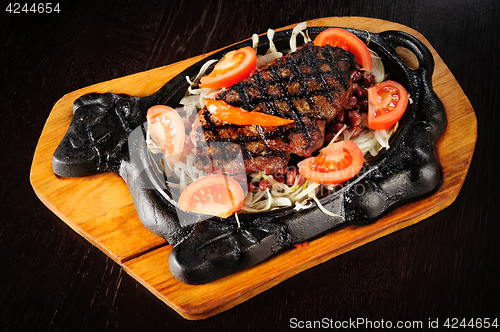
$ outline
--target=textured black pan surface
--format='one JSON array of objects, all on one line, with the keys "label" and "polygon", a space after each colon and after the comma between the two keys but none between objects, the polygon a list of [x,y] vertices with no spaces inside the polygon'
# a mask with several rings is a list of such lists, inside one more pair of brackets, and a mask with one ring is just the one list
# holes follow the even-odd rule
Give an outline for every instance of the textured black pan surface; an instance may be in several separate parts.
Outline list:
[{"label": "textured black pan surface", "polygon": [[[188,284],[205,284],[250,267],[295,244],[314,238],[348,224],[367,224],[375,221],[397,206],[426,197],[436,191],[441,183],[442,175],[435,147],[447,124],[446,116],[442,105],[432,88],[433,58],[429,50],[413,36],[397,31],[388,31],[370,35],[370,47],[381,56],[390,78],[404,85],[412,100],[391,143],[391,147],[376,159],[355,178],[320,197],[321,203],[329,210],[344,217],[330,217],[314,206],[298,212],[290,208],[262,214],[240,215],[241,225],[239,229],[233,215],[225,220],[178,211],[175,198],[168,189],[163,176],[147,150],[144,137],[144,124],[148,108],[159,103],[175,107],[187,89],[186,76],[195,77],[204,62],[211,58],[218,59],[227,51],[251,44],[251,41],[242,42],[217,53],[179,74],[151,96],[141,98],[114,94],[91,94],[83,96],[74,102],[74,115],[68,130],[53,156],[53,170],[58,175],[68,177],[83,176],[109,171],[118,173],[126,182],[140,219],[147,228],[174,246],[169,261],[171,271],[176,278]],[[406,47],[416,55],[419,65],[417,69],[412,69],[395,53],[398,46]],[[278,49],[287,48],[291,30],[276,32],[274,40]],[[267,36],[260,39],[259,54],[268,49]],[[327,27],[311,27],[307,29],[312,38]],[[347,29],[365,40],[368,32]]]}]

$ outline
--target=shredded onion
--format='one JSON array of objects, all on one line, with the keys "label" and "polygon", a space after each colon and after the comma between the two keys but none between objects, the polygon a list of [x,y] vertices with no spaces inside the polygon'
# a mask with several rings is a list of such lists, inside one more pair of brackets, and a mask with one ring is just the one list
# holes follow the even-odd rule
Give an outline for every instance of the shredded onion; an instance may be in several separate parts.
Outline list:
[{"label": "shredded onion", "polygon": [[295,202],[295,205],[294,210],[298,211],[310,208],[312,204],[313,203],[309,200],[305,200],[301,202]]},{"label": "shredded onion", "polygon": [[273,40],[275,32],[271,29],[268,29],[267,34],[267,35],[269,42],[269,51],[268,49],[267,53],[276,53],[278,52],[275,45]]},{"label": "shredded onion", "polygon": [[252,45],[253,49],[257,52],[258,43],[259,41],[259,37],[258,35],[254,33],[252,36]]},{"label": "shredded onion", "polygon": [[280,52],[274,52],[272,53],[268,53],[264,55],[259,55],[257,59],[257,66],[255,66],[259,69],[263,67],[272,61],[283,56],[284,55]]},{"label": "shredded onion", "polygon": [[372,73],[375,77],[375,83],[377,84],[383,82],[386,78],[385,69],[381,59],[372,49],[369,50],[371,55],[373,68],[372,69]]},{"label": "shredded onion", "polygon": [[360,135],[352,140],[361,150],[366,159],[366,154],[368,153],[373,157],[377,155],[383,148],[388,149],[389,147],[389,140],[397,128],[398,124],[397,123],[394,127],[388,130],[371,130],[367,128],[362,131]]},{"label": "shredded onion", "polygon": [[305,22],[301,22],[303,23],[300,23],[293,28],[291,37],[290,38],[290,46],[291,52],[295,52],[297,48],[297,41],[296,39],[298,34],[300,33],[307,28],[307,23]]},{"label": "shredded onion", "polygon": [[324,213],[330,216],[335,217],[339,217],[343,219],[345,219],[343,216],[336,214],[328,210],[320,203],[319,199],[315,196],[311,196],[311,197],[316,203],[319,209]]},{"label": "shredded onion", "polygon": [[198,74],[192,82],[189,78],[189,76],[186,76],[186,78],[188,82],[190,85],[190,87],[196,84],[198,84],[200,78],[204,75],[206,71],[213,63],[217,62],[217,60],[213,59],[212,59],[203,64],[203,65],[200,69],[200,70]]}]

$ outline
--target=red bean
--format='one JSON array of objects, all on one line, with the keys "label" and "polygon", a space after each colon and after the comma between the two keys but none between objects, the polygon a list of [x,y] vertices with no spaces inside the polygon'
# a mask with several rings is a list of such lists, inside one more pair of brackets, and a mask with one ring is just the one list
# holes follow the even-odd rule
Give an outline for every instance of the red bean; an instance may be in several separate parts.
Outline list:
[{"label": "red bean", "polygon": [[282,174],[286,174],[288,170],[288,167],[287,166],[283,166],[277,170],[276,173]]},{"label": "red bean", "polygon": [[289,172],[288,170],[286,182],[289,186],[294,185],[296,177],[298,173],[298,171],[296,167],[290,167]]},{"label": "red bean", "polygon": [[358,137],[361,133],[363,129],[361,125],[358,125],[348,129],[349,133],[351,134],[350,139],[352,139]]},{"label": "red bean", "polygon": [[267,180],[264,179],[259,182],[259,189],[263,191],[269,188],[271,188],[272,184],[271,186],[271,183]]},{"label": "red bean", "polygon": [[353,108],[357,103],[358,101],[356,97],[357,96],[350,96],[344,107],[344,109],[349,110]]},{"label": "red bean", "polygon": [[361,123],[361,116],[358,111],[353,110],[348,112],[348,124],[352,127],[359,126]]},{"label": "red bean", "polygon": [[335,120],[339,122],[343,122],[345,118],[345,114],[344,109],[341,109],[337,114],[335,117]]},{"label": "red bean", "polygon": [[356,82],[362,79],[363,77],[363,72],[360,71],[356,71],[356,72],[351,73],[353,82]]},{"label": "red bean", "polygon": [[358,87],[355,91],[355,95],[358,99],[359,100],[365,99],[367,96],[367,92],[364,88]]},{"label": "red bean", "polygon": [[359,100],[358,104],[360,108],[360,111],[365,112],[369,111],[368,110],[368,100],[366,99],[364,99],[360,101]]},{"label": "red bean", "polygon": [[275,173],[273,176],[274,180],[276,180],[276,181],[281,183],[285,183],[285,178],[284,173]]},{"label": "red bean", "polygon": [[330,132],[332,131],[327,131],[325,134],[325,135],[324,139],[325,143],[330,143],[333,138],[335,137],[336,133]]},{"label": "red bean", "polygon": [[344,126],[344,124],[339,122],[331,122],[328,127],[328,128],[331,132],[336,133],[341,130]]},{"label": "red bean", "polygon": [[375,80],[375,76],[372,74],[365,74],[361,80],[361,84],[364,85],[371,85]]},{"label": "red bean", "polygon": [[290,186],[292,186],[296,184],[299,185],[301,185],[305,183],[305,179],[299,172],[297,167],[290,167],[290,168],[287,174],[286,184]]}]

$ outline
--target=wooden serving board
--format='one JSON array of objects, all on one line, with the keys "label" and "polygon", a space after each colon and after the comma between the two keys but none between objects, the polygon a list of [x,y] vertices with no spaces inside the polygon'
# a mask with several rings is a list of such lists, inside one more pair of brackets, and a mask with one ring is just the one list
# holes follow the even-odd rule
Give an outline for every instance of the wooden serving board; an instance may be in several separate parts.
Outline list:
[{"label": "wooden serving board", "polygon": [[[431,50],[435,61],[433,80],[434,89],[444,105],[449,123],[446,131],[439,141],[437,149],[444,176],[443,184],[437,192],[430,197],[398,208],[375,223],[361,227],[347,227],[310,242],[309,246],[284,252],[252,268],[205,285],[195,286],[183,284],[171,275],[168,264],[168,257],[172,247],[161,238],[148,231],[139,220],[127,187],[122,179],[114,173],[107,173],[81,178],[59,178],[52,172],[51,163],[53,153],[66,132],[72,116],[72,105],[74,100],[87,93],[98,92],[124,93],[137,96],[144,96],[152,94],[178,73],[208,55],[202,55],[170,65],[101,83],[77,90],[62,97],[53,108],[43,130],[34,155],[30,177],[34,190],[43,203],[75,231],[101,250],[124,268],[129,274],[182,316],[188,319],[203,319],[224,311],[309,268],[369,242],[416,223],[448,207],[456,198],[464,181],[472,158],[477,136],[477,122],[472,106],[454,77],[442,60],[426,39],[419,32],[402,25],[377,19],[356,17],[333,17],[308,21],[308,26],[337,26],[377,32],[389,30],[401,30],[418,38]],[[415,58],[412,53],[403,49],[400,55],[414,65]],[[293,25],[281,29],[291,29]]]}]

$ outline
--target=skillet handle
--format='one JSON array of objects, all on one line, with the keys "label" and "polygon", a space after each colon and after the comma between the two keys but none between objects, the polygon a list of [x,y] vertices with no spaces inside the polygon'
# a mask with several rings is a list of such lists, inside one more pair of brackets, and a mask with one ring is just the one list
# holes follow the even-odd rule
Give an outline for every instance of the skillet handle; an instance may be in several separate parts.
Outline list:
[{"label": "skillet handle", "polygon": [[415,54],[418,61],[418,68],[414,69],[410,68],[402,59],[398,57],[401,64],[405,67],[407,71],[412,72],[418,77],[422,78],[424,82],[432,85],[432,76],[434,69],[434,60],[431,52],[420,40],[409,34],[401,31],[389,30],[378,34],[387,48],[392,54],[396,54],[396,48],[400,46],[406,48]]},{"label": "skillet handle", "polygon": [[[419,40],[415,37],[407,33],[399,31],[386,31],[378,34],[385,52],[391,52],[387,55],[392,58],[405,72],[408,80],[414,80],[413,85],[420,88],[409,92],[419,101],[415,106],[417,109],[416,115],[423,125],[422,130],[428,131],[432,142],[436,144],[446,128],[447,124],[446,112],[439,98],[433,88],[432,76],[434,69],[434,58],[431,51]],[[399,46],[404,47],[414,53],[418,61],[418,68],[414,69],[410,68],[406,62],[397,55],[396,50]]]}]

